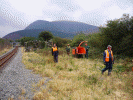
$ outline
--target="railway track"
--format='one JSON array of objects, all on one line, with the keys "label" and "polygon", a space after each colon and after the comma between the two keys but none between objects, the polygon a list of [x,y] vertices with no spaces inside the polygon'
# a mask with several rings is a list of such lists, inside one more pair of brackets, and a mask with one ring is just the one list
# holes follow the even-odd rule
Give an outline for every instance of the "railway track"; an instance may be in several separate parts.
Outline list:
[{"label": "railway track", "polygon": [[11,50],[10,51],[6,53],[1,56],[0,57],[0,71],[2,69],[7,62],[9,62],[9,61],[13,56],[13,54],[14,56],[18,49],[18,46],[17,46]]}]

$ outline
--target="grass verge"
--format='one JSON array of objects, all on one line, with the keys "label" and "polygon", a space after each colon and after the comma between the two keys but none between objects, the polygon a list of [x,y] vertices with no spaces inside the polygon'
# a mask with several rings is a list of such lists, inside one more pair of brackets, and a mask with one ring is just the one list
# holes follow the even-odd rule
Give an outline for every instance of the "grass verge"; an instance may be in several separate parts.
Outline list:
[{"label": "grass verge", "polygon": [[[114,64],[113,69],[111,76],[107,76],[107,70],[102,76],[101,73],[101,69],[105,67],[100,59],[94,59],[88,58],[90,59],[80,58],[82,59],[75,58],[70,55],[68,56],[64,50],[59,48],[60,52],[59,57],[58,56],[59,61],[58,63],[54,63],[53,61],[53,57],[51,55],[51,51],[50,49],[46,49],[38,50],[35,52],[23,52],[23,63],[25,64],[26,68],[33,70],[34,73],[38,73],[42,76],[51,78],[46,85],[46,89],[44,86],[42,82],[46,80],[41,81],[37,84],[40,84],[35,86],[41,89],[40,90],[39,92],[35,91],[34,99],[36,100],[40,99],[41,100],[45,99],[48,100],[56,100],[54,99],[63,100],[69,100],[67,99],[74,100],[72,99],[81,100],[79,99],[86,100],[105,100],[109,99],[124,100],[131,100],[133,97],[131,94],[133,93],[132,82],[133,73],[130,71],[125,71],[127,70],[121,71],[119,66],[125,66],[123,62],[121,61],[118,62]],[[130,63],[126,63],[126,67],[130,67]]]}]

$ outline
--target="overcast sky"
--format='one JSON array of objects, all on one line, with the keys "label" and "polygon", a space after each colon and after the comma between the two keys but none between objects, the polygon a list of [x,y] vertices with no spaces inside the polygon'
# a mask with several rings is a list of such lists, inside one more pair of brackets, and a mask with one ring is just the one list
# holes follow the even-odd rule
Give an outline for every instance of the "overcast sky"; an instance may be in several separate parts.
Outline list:
[{"label": "overcast sky", "polygon": [[106,24],[107,20],[116,19],[122,17],[122,15],[125,13],[130,15],[128,16],[133,16],[133,0],[0,0],[0,37],[2,37],[8,34],[8,33],[20,30],[22,30],[31,23],[37,20],[45,20],[50,21],[65,20],[76,21],[86,23],[92,25],[98,26]]}]

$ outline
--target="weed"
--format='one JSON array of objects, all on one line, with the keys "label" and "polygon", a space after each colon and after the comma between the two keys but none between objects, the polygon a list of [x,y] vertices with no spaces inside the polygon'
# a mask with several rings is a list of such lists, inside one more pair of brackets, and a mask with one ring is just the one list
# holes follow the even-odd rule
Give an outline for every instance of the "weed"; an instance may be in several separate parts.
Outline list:
[{"label": "weed", "polygon": [[[117,99],[123,99],[123,100],[127,97],[133,92],[132,89],[131,84],[132,86],[131,78],[132,80],[132,75],[130,71],[126,73],[126,69],[130,67],[129,63],[130,63],[128,60],[124,61],[125,60],[121,60],[121,62],[115,63],[113,69],[112,74],[110,77],[103,75],[101,75],[101,70],[105,67],[103,64],[102,60],[96,59],[85,59],[71,58],[73,57],[67,55],[62,52],[60,52],[64,54],[60,55],[59,53],[59,62],[54,64],[52,55],[51,54],[48,50],[49,49],[42,49],[41,51],[37,50],[37,53],[33,52],[23,53],[23,61],[26,66],[26,67],[31,69],[35,72],[40,74],[44,76],[52,77],[52,80],[48,81],[46,85],[48,89],[51,89],[51,92],[47,91],[48,96],[45,98],[46,89],[42,88],[44,81],[40,81],[40,83],[38,83],[38,87],[42,90],[36,93],[35,92],[34,99],[40,99],[38,100],[45,99],[55,99],[59,100],[63,99],[80,100],[80,99],[85,100],[91,100],[95,99],[96,100],[98,99],[103,100],[116,98]],[[126,95],[124,97],[120,97],[121,95],[122,94]],[[48,57],[46,53],[48,53]],[[44,62],[45,64],[42,63]],[[99,80],[102,79],[104,80]]]},{"label": "weed", "polygon": [[78,80],[82,80],[82,77],[78,76]]},{"label": "weed", "polygon": [[57,65],[56,68],[60,70],[64,70],[63,69],[61,66]]},{"label": "weed", "polygon": [[119,65],[115,66],[114,72],[115,71],[117,73],[121,73],[126,71],[130,69],[128,66]]},{"label": "weed", "polygon": [[85,80],[87,78],[87,74],[83,73],[80,73],[78,76],[78,80]]},{"label": "weed", "polygon": [[71,68],[67,69],[70,71],[73,71],[73,69]]},{"label": "weed", "polygon": [[92,75],[88,77],[87,76],[87,80],[85,77],[86,81],[86,84],[88,84],[92,85],[97,83],[98,81],[97,77],[95,76],[97,75]]},{"label": "weed", "polygon": [[2,50],[0,50],[0,55],[2,55],[12,49],[11,47],[9,48],[5,48]]},{"label": "weed", "polygon": [[69,67],[68,66],[67,62],[66,64],[65,62],[65,68]]},{"label": "weed", "polygon": [[38,87],[42,86],[45,82],[45,79],[43,79],[39,81],[37,85],[37,87]]},{"label": "weed", "polygon": [[70,60],[69,60],[71,65],[74,67],[75,65],[74,61],[71,57]]},{"label": "weed", "polygon": [[41,92],[39,92],[35,94],[33,99],[36,100],[44,100],[44,98],[45,98],[43,93]]},{"label": "weed", "polygon": [[99,66],[99,70],[101,71],[105,66],[101,66],[103,65]]},{"label": "weed", "polygon": [[21,91],[21,95],[24,95],[26,92],[24,88],[22,88]]},{"label": "weed", "polygon": [[78,70],[78,66],[76,64],[74,67],[74,70]]}]

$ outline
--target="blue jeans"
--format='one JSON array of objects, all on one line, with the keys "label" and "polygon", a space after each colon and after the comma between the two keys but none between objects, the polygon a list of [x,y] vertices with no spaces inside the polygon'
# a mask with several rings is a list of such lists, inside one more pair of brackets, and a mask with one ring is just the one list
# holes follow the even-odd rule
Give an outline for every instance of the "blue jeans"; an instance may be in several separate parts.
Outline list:
[{"label": "blue jeans", "polygon": [[102,68],[102,72],[106,72],[104,71],[108,70],[108,73],[112,71],[112,62],[106,62],[106,66],[103,70]]}]

